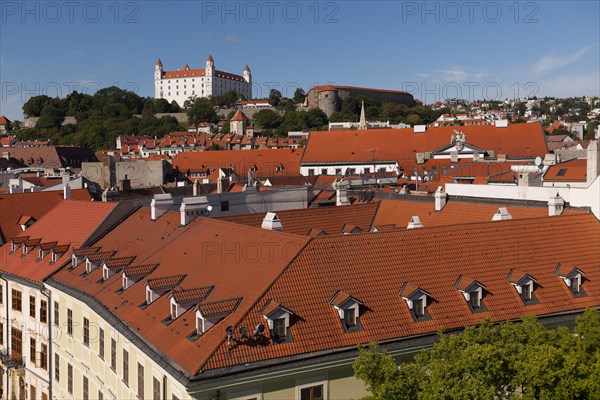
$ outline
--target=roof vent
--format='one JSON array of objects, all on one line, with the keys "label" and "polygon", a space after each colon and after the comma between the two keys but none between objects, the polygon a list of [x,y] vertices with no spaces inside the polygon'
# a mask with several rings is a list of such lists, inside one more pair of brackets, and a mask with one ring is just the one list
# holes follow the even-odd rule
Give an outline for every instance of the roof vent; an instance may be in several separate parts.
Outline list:
[{"label": "roof vent", "polygon": [[261,225],[261,228],[271,230],[275,230],[279,231],[283,230],[283,227],[281,222],[276,213],[270,212],[268,212],[265,216]]},{"label": "roof vent", "polygon": [[500,120],[495,120],[494,123],[496,128],[507,128],[509,124],[509,123],[507,119],[504,119]]},{"label": "roof vent", "polygon": [[347,191],[349,187],[349,182],[341,179],[332,183],[332,187],[336,192],[336,206],[349,205],[350,202],[347,196]]},{"label": "roof vent", "polygon": [[174,203],[171,194],[158,194],[153,196],[154,197],[151,203],[151,218],[153,221],[157,219],[168,211]]},{"label": "roof vent", "polygon": [[411,220],[410,221],[407,226],[407,229],[419,228],[423,228],[423,225],[418,216],[412,216]]},{"label": "roof vent", "polygon": [[414,133],[422,133],[426,132],[426,125],[414,125],[413,130],[414,128]]},{"label": "roof vent", "polygon": [[512,220],[512,216],[505,207],[502,207],[498,209],[498,210],[494,215],[492,219],[492,221],[508,220]]}]

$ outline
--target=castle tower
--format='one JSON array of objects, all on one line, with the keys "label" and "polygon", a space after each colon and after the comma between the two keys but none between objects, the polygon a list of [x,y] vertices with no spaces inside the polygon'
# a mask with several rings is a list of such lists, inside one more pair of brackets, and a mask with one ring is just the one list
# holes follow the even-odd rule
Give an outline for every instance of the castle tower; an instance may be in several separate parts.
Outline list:
[{"label": "castle tower", "polygon": [[243,72],[243,76],[245,80],[249,85],[247,90],[243,90],[244,95],[247,99],[251,99],[252,95],[252,90],[251,92],[252,84],[252,78],[251,71],[248,65],[246,65]]},{"label": "castle tower", "polygon": [[216,83],[214,78],[215,72],[214,60],[210,54],[206,60],[205,75],[205,98],[214,95],[219,95],[213,89]]},{"label": "castle tower", "polygon": [[160,80],[162,79],[163,73],[163,67],[162,63],[160,59],[158,59],[155,65],[154,77],[155,83],[155,98],[161,98],[163,97],[163,93],[161,93],[160,88]]},{"label": "castle tower", "polygon": [[248,124],[248,119],[242,111],[238,109],[234,116],[230,121],[230,133],[240,135],[245,135],[246,131],[246,128]]}]

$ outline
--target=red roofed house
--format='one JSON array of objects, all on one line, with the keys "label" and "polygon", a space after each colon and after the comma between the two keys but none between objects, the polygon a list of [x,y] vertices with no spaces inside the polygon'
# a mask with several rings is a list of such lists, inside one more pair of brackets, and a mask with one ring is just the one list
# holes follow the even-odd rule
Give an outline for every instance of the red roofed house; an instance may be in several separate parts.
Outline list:
[{"label": "red roofed house", "polygon": [[348,131],[331,131],[311,132],[301,161],[301,175],[321,174],[334,175],[350,174],[349,175],[379,172],[393,173],[398,171],[399,163],[412,162],[423,163],[429,160],[446,160],[457,164],[462,159],[479,160],[485,158],[502,159],[534,159],[537,155],[542,157],[548,152],[543,130],[540,124],[533,123],[511,124],[505,127],[490,125],[433,128],[419,127],[399,129],[379,129]]},{"label": "red roofed house", "polygon": [[[569,324],[588,307],[600,307],[600,223],[591,213],[495,221],[457,225],[362,233],[303,236],[200,217],[181,226],[179,213],[169,211],[154,220],[147,208],[140,208],[91,247],[74,251],[72,261],[45,282],[58,306],[59,322],[76,321],[72,332],[58,336],[54,350],[61,379],[52,387],[57,398],[83,398],[88,393],[101,393],[116,398],[143,398],[152,393],[158,398],[285,399],[345,399],[366,396],[366,388],[353,377],[352,364],[358,354],[357,345],[378,341],[394,356],[409,356],[435,343],[439,329],[457,332],[488,317],[493,323],[515,320],[524,315],[534,315],[548,325]],[[540,236],[540,232],[552,232],[552,241]],[[136,257],[130,265],[120,261],[127,257]]]},{"label": "red roofed house", "polygon": [[186,100],[192,97],[199,98],[208,98],[212,96],[222,96],[231,90],[240,93],[247,98],[252,98],[252,77],[250,69],[246,64],[242,75],[237,75],[222,71],[216,70],[212,56],[209,55],[206,61],[205,68],[192,69],[186,64],[183,69],[179,70],[165,71],[162,63],[160,59],[156,62],[154,75],[155,87],[155,99],[165,99],[170,102],[176,101],[182,108]]},{"label": "red roofed house", "polygon": [[10,125],[11,121],[7,118],[4,116],[0,116],[0,134],[6,134],[10,129]]},{"label": "red roofed house", "polygon": [[[61,334],[60,328],[54,330],[50,322],[51,314],[51,302],[55,300],[43,284],[44,279],[59,269],[70,257],[72,249],[91,243],[114,225],[129,211],[130,207],[124,204],[69,200],[64,200],[44,215],[25,231],[0,248],[2,262],[0,266],[0,298],[5,307],[0,307],[0,342],[2,346],[1,360],[3,373],[1,377],[4,398],[25,398],[23,394],[25,389],[30,393],[30,398],[56,398],[51,391],[54,385],[50,376],[55,371],[52,367],[54,360],[51,355],[53,335]],[[28,217],[22,216],[19,223],[27,223]],[[41,393],[39,397],[31,396],[37,392]]]},{"label": "red roofed house", "polygon": [[235,114],[230,121],[230,130],[232,134],[240,135],[244,136],[247,135],[246,129],[249,121],[245,114],[239,108]]}]

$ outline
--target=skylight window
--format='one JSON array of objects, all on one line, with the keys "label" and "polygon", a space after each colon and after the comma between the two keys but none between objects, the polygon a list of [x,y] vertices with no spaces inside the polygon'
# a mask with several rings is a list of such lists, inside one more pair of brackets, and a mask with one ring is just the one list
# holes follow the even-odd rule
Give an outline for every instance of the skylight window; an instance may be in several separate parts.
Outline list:
[{"label": "skylight window", "polygon": [[560,168],[556,176],[561,177],[565,175],[567,171],[567,168]]}]

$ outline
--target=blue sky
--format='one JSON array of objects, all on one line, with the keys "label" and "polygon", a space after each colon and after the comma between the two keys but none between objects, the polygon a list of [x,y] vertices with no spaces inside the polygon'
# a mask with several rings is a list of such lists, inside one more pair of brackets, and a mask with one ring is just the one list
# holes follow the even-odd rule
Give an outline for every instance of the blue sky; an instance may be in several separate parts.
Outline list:
[{"label": "blue sky", "polygon": [[568,96],[600,95],[600,1],[459,1],[455,2],[387,1],[246,1],[242,2],[202,1],[17,1],[1,0],[0,5],[0,114],[13,119],[22,119],[21,105],[32,95],[44,94],[65,96],[72,89],[92,94],[99,87],[114,85],[132,90],[143,96],[153,96],[153,70],[156,59],[160,57],[166,69],[180,69],[187,63],[192,68],[202,68],[209,53],[213,55],[217,69],[240,74],[247,63],[251,67],[254,81],[254,97],[266,96],[272,86],[291,96],[297,86],[307,89],[316,84],[329,83],[409,91],[428,104],[451,96],[469,99],[526,97],[530,95]]}]

